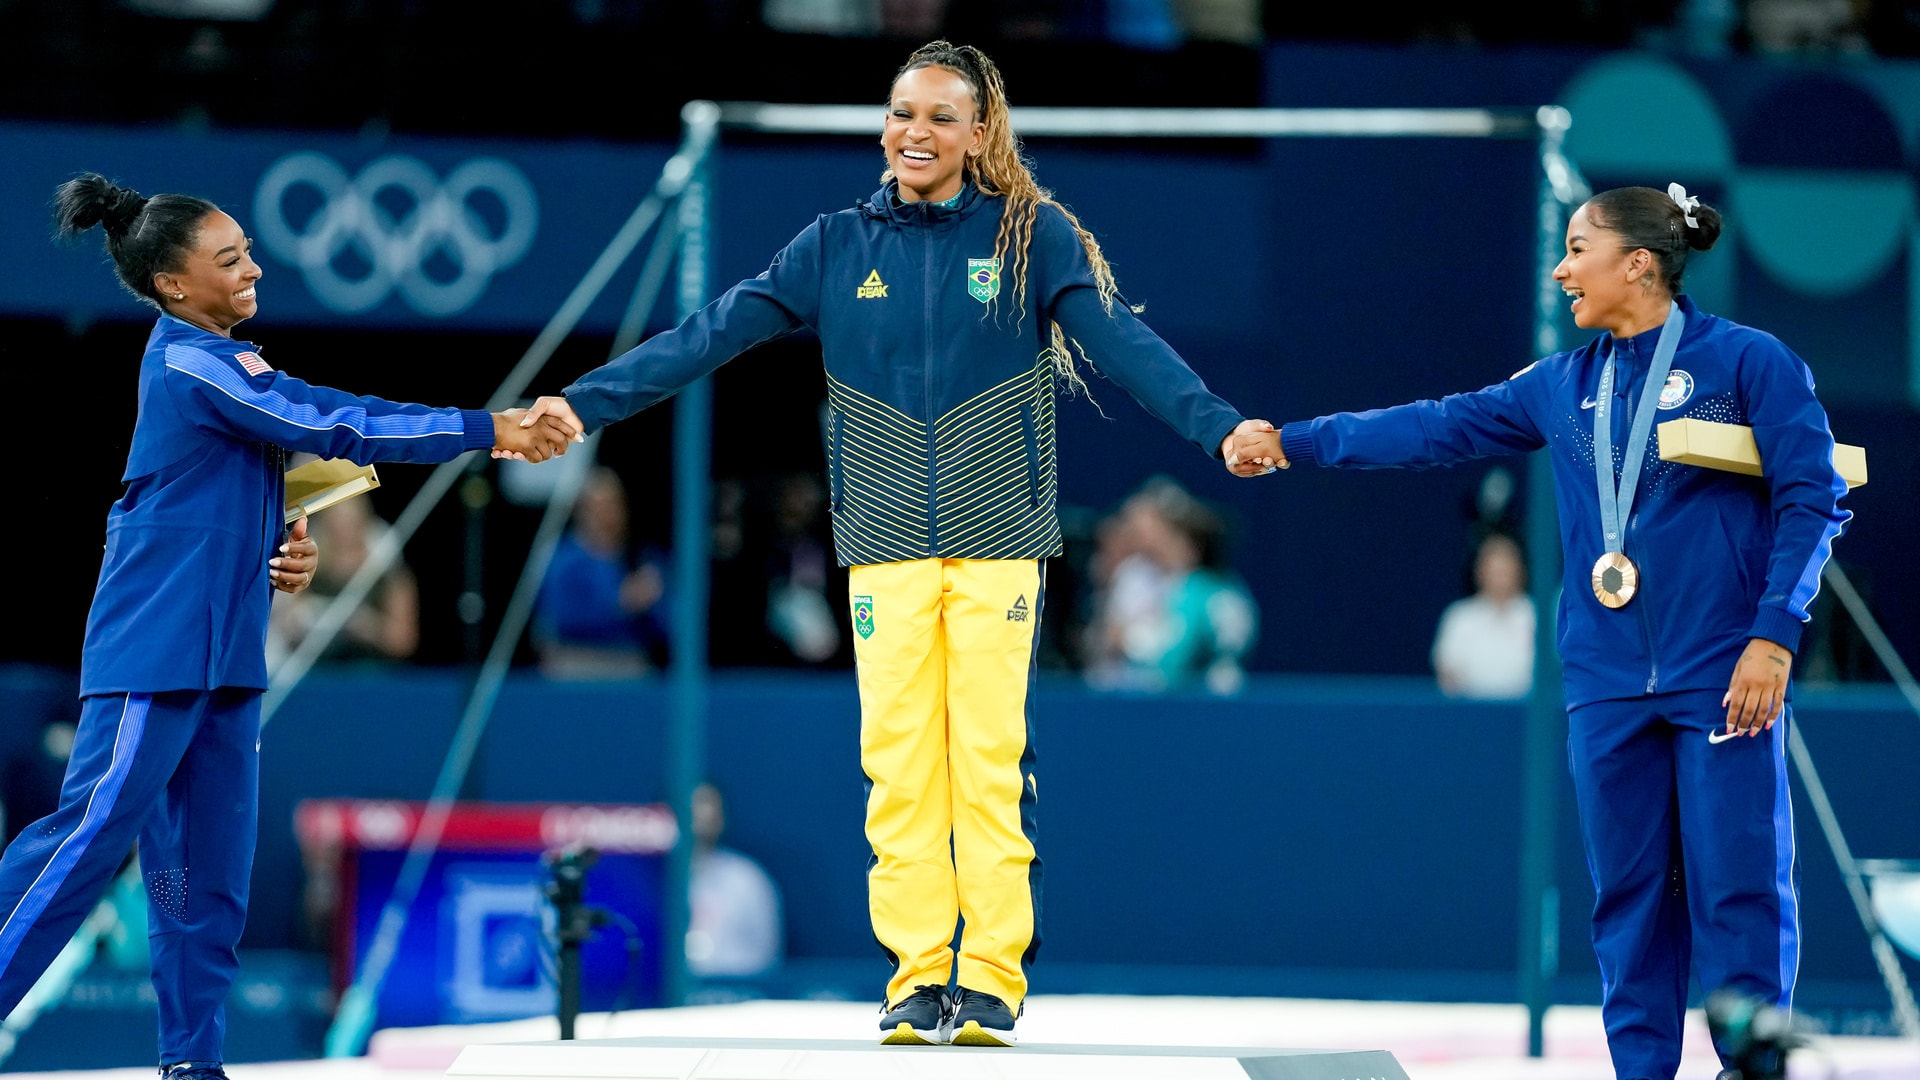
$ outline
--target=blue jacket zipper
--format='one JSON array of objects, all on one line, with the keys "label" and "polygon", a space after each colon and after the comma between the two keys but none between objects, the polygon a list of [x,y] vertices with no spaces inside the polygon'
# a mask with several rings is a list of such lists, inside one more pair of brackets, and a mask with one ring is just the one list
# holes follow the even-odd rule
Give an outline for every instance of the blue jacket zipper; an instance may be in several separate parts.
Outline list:
[{"label": "blue jacket zipper", "polygon": [[923,274],[925,315],[923,326],[927,436],[928,520],[929,556],[936,555],[940,548],[937,523],[937,448],[934,429],[938,419],[935,410],[935,364],[934,351],[935,299],[932,251],[933,238],[928,215],[923,208],[920,222],[923,245]]}]

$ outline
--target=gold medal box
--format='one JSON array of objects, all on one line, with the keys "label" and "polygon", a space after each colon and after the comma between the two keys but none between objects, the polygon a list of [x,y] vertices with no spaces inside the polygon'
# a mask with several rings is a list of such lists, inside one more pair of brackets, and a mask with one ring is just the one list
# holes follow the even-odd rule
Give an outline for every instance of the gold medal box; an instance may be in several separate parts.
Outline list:
[{"label": "gold medal box", "polygon": [[361,466],[345,459],[318,459],[287,471],[286,482],[285,523],[290,525],[300,518],[341,501],[371,491],[381,483],[372,465]]},{"label": "gold medal box", "polygon": [[[1755,476],[1763,475],[1759,451],[1750,427],[1685,418],[1657,425],[1659,457],[1663,460]],[[1598,560],[1592,570],[1591,583],[1595,598],[1605,607],[1617,609],[1625,606],[1640,589],[1636,564],[1619,552],[1608,552]],[[1835,443],[1833,466],[1851,489],[1867,482],[1865,451],[1863,447]]]},{"label": "gold medal box", "polygon": [[[1762,475],[1761,459],[1751,427],[1686,418],[1657,425],[1660,459],[1755,476]],[[1835,443],[1833,464],[1850,488],[1866,484],[1868,476],[1864,447]]]}]

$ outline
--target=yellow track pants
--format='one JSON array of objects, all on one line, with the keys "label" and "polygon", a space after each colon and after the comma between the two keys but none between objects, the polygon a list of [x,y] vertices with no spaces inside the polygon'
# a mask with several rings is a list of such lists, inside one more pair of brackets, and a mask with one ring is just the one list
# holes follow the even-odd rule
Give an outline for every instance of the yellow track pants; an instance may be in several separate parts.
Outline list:
[{"label": "yellow track pants", "polygon": [[1036,796],[1027,702],[1032,675],[1044,574],[1038,560],[932,559],[851,567],[850,584],[861,713],[861,760],[869,785],[864,828],[872,850],[867,878],[873,933],[895,967],[885,995],[895,1005],[924,983],[945,986],[955,972],[954,937],[961,919],[957,984],[1001,997],[1017,1015],[1027,991],[1026,967],[1038,946],[1040,864],[1033,846],[1033,813]]}]

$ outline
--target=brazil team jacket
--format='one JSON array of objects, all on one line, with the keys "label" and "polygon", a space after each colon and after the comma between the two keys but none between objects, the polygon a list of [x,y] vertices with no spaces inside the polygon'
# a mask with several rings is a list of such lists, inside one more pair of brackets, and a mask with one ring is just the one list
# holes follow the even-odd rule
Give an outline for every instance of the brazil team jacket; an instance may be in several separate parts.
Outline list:
[{"label": "brazil team jacket", "polygon": [[821,338],[827,385],[830,510],[838,562],[843,566],[927,558],[1040,558],[1059,554],[1054,402],[1056,377],[1048,338],[1048,321],[1058,321],[1100,371],[1128,390],[1147,410],[1211,456],[1243,417],[1213,393],[1173,350],[1117,300],[1109,313],[1101,303],[1084,249],[1063,213],[1043,205],[1033,228],[1025,295],[1017,295],[1012,274],[992,258],[1005,200],[967,186],[954,206],[897,202],[891,184],[855,208],[821,216],[780,252],[766,272],[737,285],[673,330],[659,334],[566,387],[563,394],[590,431],[657,403],[752,346],[810,325]]},{"label": "brazil team jacket", "polygon": [[1686,325],[1657,405],[1657,424],[1682,417],[1752,426],[1765,474],[1755,477],[1660,460],[1656,435],[1649,440],[1630,517],[1623,526],[1624,553],[1639,569],[1639,592],[1621,609],[1600,605],[1591,587],[1592,566],[1605,553],[1594,459],[1594,397],[1610,350],[1618,350],[1611,432],[1616,483],[1631,422],[1661,332],[1659,327],[1620,341],[1605,333],[1583,348],[1543,358],[1504,382],[1473,392],[1372,411],[1331,415],[1282,427],[1283,449],[1292,462],[1343,467],[1427,467],[1548,447],[1552,456],[1565,565],[1557,628],[1568,706],[1666,691],[1726,688],[1741,650],[1756,636],[1796,651],[1832,545],[1852,515],[1837,506],[1847,487],[1833,465],[1834,441],[1806,364],[1780,341],[1763,332],[1703,312],[1682,296]]},{"label": "brazil team jacket", "polygon": [[492,418],[486,411],[439,409],[351,395],[303,382],[269,367],[250,342],[235,341],[163,314],[150,335],[139,376],[138,413],[123,482],[127,489],[108,514],[104,559],[88,618],[81,670],[81,695],[226,687],[267,688],[265,642],[272,587],[268,566],[283,538],[284,449],[367,464],[377,460],[435,462],[494,444]]}]

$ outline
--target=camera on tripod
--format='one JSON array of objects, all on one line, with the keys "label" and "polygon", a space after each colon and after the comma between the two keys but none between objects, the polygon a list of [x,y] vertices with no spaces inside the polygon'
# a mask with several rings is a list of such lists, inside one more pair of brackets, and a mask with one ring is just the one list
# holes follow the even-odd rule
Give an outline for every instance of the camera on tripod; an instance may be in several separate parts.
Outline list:
[{"label": "camera on tripod", "polygon": [[549,879],[542,890],[555,909],[558,949],[558,985],[560,1039],[572,1040],[581,1000],[580,946],[591,938],[596,929],[610,921],[606,910],[584,903],[586,872],[598,861],[599,852],[590,846],[575,845],[542,855],[542,862],[549,868]]},{"label": "camera on tripod", "polygon": [[542,862],[548,867],[550,877],[544,888],[545,896],[564,914],[568,910],[584,904],[584,892],[586,873],[599,859],[599,851],[590,847],[575,845],[559,851],[547,852],[542,857]]}]

